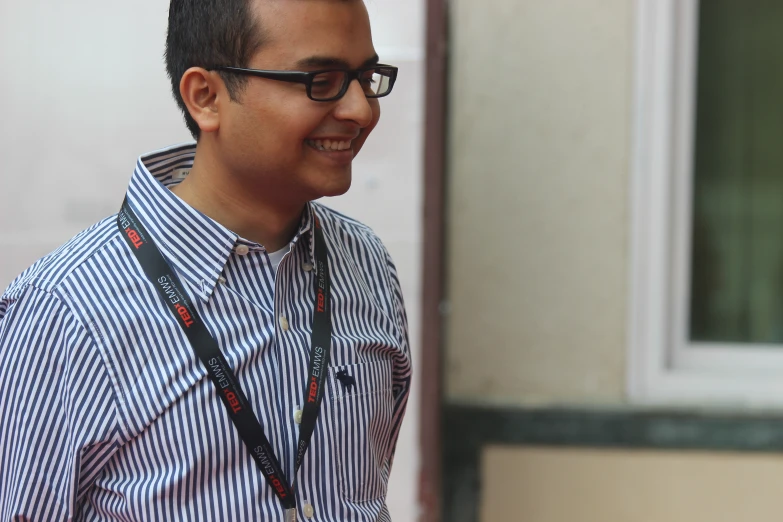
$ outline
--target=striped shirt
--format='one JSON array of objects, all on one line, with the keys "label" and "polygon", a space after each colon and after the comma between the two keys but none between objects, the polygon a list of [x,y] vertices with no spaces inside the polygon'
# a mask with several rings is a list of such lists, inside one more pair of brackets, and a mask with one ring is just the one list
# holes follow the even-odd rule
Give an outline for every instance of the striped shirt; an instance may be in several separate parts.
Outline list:
[{"label": "striped shirt", "polygon": [[[90,227],[16,277],[0,300],[0,520],[169,521],[283,521],[284,510],[238,435],[207,374],[166,305],[143,272],[112,216]],[[293,478],[299,414],[304,397],[312,329],[314,286],[312,227],[315,213],[322,221],[331,271],[332,353],[324,398],[309,449],[296,478],[297,518],[306,521],[390,521],[385,499],[394,450],[409,391],[411,372],[405,311],[395,268],[380,239],[367,227],[317,203],[307,204],[298,230],[276,273],[263,246],[237,235],[183,202],[167,188],[179,182],[179,173],[193,165],[195,145],[171,147],[139,158],[126,198],[188,290],[200,316],[234,370],[289,480]]]}]

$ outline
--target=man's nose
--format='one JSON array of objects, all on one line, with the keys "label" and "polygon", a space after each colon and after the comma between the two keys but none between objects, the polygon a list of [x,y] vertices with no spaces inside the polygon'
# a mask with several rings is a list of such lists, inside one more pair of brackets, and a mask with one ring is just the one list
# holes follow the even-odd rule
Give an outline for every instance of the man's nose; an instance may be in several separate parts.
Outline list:
[{"label": "man's nose", "polygon": [[361,128],[367,127],[372,121],[373,113],[372,108],[359,80],[355,79],[351,81],[345,94],[339,101],[338,106],[335,111],[335,116],[341,119],[352,120]]}]

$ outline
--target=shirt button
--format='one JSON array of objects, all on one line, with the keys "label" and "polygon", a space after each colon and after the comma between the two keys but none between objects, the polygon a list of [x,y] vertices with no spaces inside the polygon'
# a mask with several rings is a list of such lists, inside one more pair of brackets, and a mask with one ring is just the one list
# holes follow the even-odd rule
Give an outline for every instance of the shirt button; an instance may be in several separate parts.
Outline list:
[{"label": "shirt button", "polygon": [[218,283],[222,284],[226,284],[226,280],[223,276],[219,276],[218,281]]},{"label": "shirt button", "polygon": [[294,414],[294,419],[296,424],[301,424],[302,418],[302,410],[296,410]]},{"label": "shirt button", "polygon": [[283,331],[288,331],[289,327],[289,325],[288,321],[285,317],[281,315],[279,319],[279,324]]},{"label": "shirt button", "polygon": [[241,244],[236,247],[235,251],[238,255],[243,256],[247,254],[248,254],[249,250],[248,246]]},{"label": "shirt button", "polygon": [[302,267],[304,271],[308,272],[313,270],[313,265],[310,263],[306,262],[302,264]]},{"label": "shirt button", "polygon": [[304,513],[307,518],[312,518],[314,515],[314,509],[312,505],[308,503],[306,503],[303,508]]}]

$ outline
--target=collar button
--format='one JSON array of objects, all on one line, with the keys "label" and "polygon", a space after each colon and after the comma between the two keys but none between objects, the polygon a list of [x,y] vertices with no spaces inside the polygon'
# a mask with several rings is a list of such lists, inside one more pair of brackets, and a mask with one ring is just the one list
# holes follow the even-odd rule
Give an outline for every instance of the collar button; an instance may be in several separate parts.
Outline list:
[{"label": "collar button", "polygon": [[247,254],[248,254],[249,250],[248,246],[241,244],[236,247],[235,251],[237,255],[243,256]]}]

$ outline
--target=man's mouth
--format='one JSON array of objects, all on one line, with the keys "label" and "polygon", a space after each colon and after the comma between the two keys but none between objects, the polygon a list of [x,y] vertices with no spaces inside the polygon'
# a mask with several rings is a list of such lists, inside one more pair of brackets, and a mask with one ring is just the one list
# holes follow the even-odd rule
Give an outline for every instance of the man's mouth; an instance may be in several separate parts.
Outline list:
[{"label": "man's mouth", "polygon": [[327,152],[337,152],[351,149],[352,144],[352,140],[341,141],[324,139],[326,140],[313,140],[307,139],[304,143],[317,150]]}]

